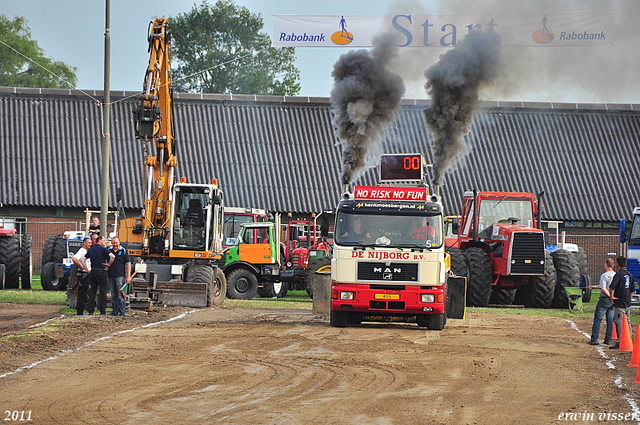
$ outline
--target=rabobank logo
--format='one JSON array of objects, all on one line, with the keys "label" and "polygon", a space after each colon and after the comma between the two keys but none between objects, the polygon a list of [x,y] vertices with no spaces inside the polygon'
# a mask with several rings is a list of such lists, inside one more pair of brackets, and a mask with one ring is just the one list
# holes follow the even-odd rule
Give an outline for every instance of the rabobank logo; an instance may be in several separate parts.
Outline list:
[{"label": "rabobank logo", "polygon": [[545,14],[541,22],[542,29],[539,30],[533,33],[532,38],[536,43],[543,44],[547,44],[554,40],[555,36],[553,32],[548,29],[548,21]]},{"label": "rabobank logo", "polygon": [[353,34],[347,31],[347,23],[343,15],[339,24],[341,30],[336,32],[331,35],[331,40],[336,44],[341,45],[345,45],[350,44],[353,40]]}]

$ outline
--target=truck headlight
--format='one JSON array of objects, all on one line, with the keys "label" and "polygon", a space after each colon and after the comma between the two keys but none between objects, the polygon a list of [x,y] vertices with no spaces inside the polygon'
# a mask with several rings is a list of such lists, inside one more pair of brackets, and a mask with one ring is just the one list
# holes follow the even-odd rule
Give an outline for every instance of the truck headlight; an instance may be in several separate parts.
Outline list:
[{"label": "truck headlight", "polygon": [[433,294],[422,294],[421,297],[421,301],[424,303],[431,303],[435,302],[435,295]]},{"label": "truck headlight", "polygon": [[353,300],[354,298],[354,292],[340,292],[340,300]]}]

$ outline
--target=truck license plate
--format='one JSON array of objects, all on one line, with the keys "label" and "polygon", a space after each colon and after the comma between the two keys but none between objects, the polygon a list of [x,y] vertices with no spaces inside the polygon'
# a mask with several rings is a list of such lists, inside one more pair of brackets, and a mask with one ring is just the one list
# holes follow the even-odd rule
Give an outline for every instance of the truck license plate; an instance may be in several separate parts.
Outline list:
[{"label": "truck license plate", "polygon": [[382,299],[399,300],[400,297],[399,294],[375,294],[374,297],[376,299]]}]

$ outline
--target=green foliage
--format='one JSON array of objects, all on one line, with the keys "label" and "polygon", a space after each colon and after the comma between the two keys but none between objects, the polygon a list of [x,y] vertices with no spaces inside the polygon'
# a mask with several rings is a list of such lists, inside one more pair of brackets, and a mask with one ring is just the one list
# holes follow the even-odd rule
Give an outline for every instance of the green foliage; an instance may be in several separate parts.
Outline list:
[{"label": "green foliage", "polygon": [[268,35],[260,32],[264,25],[261,14],[252,14],[246,7],[238,6],[231,0],[219,0],[213,6],[204,0],[200,6],[194,6],[190,12],[168,19],[173,41],[173,56],[178,66],[173,66],[174,89],[183,92],[249,94],[278,95],[296,95],[300,92],[299,71],[294,67],[295,53],[294,48],[274,48]]},{"label": "green foliage", "polygon": [[24,17],[16,17],[13,21],[0,14],[0,86],[13,87],[58,88],[75,88],[77,81],[76,68],[47,57],[36,41],[31,39],[31,32]]}]

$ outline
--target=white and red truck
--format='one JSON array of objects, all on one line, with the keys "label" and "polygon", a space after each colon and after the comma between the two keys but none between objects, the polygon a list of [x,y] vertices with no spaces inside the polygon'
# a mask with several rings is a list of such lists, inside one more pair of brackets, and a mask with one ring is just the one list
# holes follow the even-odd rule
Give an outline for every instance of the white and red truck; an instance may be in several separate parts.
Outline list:
[{"label": "white and red truck", "polygon": [[333,255],[331,266],[331,301],[330,322],[332,326],[341,327],[366,321],[414,321],[420,326],[442,331],[448,317],[464,318],[464,293],[466,279],[452,276],[449,270],[448,256],[445,252],[443,224],[443,208],[438,195],[430,194],[424,180],[421,154],[383,155],[380,170],[380,183],[399,184],[395,186],[355,186],[353,193],[345,192],[336,209]]}]

